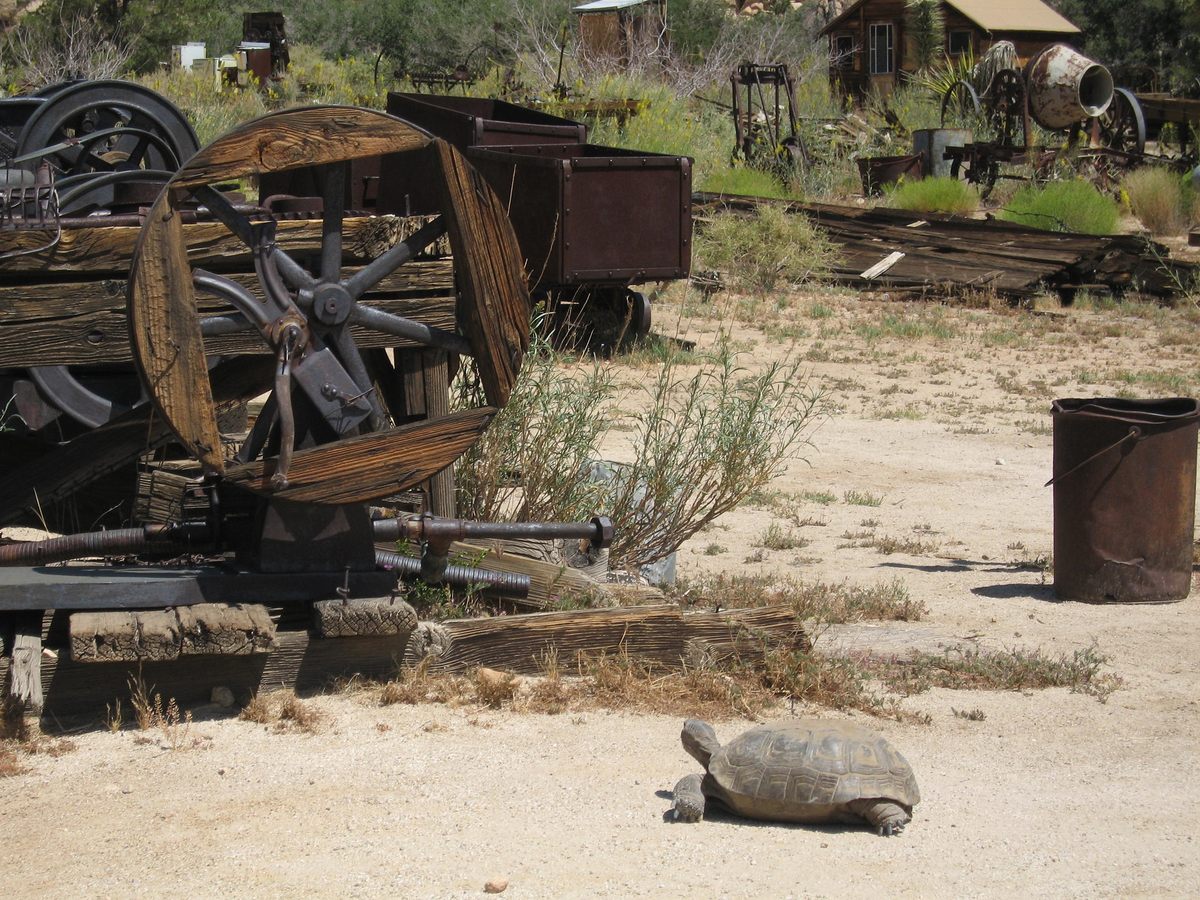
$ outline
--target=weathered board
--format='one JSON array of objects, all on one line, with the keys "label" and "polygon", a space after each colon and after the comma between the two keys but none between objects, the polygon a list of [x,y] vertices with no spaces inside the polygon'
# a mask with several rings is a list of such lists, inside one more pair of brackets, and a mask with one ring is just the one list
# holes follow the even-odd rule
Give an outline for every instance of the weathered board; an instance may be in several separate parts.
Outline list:
[{"label": "weathered board", "polygon": [[[0,367],[14,368],[38,365],[76,365],[132,361],[126,310],[127,284],[119,279],[104,280],[11,286],[0,284],[0,328],[5,338],[0,347]],[[453,331],[455,324],[453,264],[450,260],[415,260],[383,280],[363,301],[366,305],[435,327]],[[224,356],[269,352],[257,330],[242,333],[204,338],[205,353]],[[353,326],[352,331],[359,347],[416,346],[415,342]],[[213,298],[199,294],[195,303],[200,316],[229,314],[233,309]],[[229,274],[230,279],[258,294],[257,277],[247,274]]]},{"label": "weathered board", "polygon": [[[621,653],[669,668],[681,667],[706,647],[715,655],[738,653],[751,660],[767,646],[806,651],[810,643],[790,608],[777,607],[716,613],[682,613],[676,605],[659,605],[443,622],[451,638],[447,651],[430,668],[435,671],[464,672],[478,666],[535,674],[543,670],[546,652],[553,650],[563,670],[572,671],[578,656]],[[324,689],[332,679],[345,676],[393,677],[401,664],[413,664],[406,635],[325,639],[311,637],[308,629],[278,629],[272,653],[238,656],[182,657],[174,661],[140,663],[142,678],[166,699],[174,697],[182,707],[208,703],[213,687],[228,686],[243,703],[255,692],[284,688],[308,691]],[[39,674],[45,689],[45,715],[59,717],[81,715],[99,718],[116,697],[128,697],[128,677],[139,672],[139,664],[117,662],[101,665],[74,662],[61,652],[43,657]],[[6,678],[9,661],[0,659],[0,683]]]},{"label": "weathered board", "polygon": [[[839,248],[832,275],[840,282],[873,291],[882,288],[977,289],[1015,298],[1028,297],[1043,289],[1102,288],[1118,291],[1133,289],[1156,296],[1173,296],[1191,281],[1195,265],[1168,260],[1167,250],[1136,235],[1095,236],[1049,232],[1007,222],[876,208],[871,209],[700,193],[694,208],[700,219],[727,210],[747,214],[764,205],[777,206],[790,213],[808,216]],[[866,274],[896,251],[904,254],[885,272],[870,278]]]},{"label": "weathered board", "polygon": [[507,402],[529,343],[530,304],[526,275],[521,268],[522,255],[504,207],[483,178],[469,166],[461,154],[447,143],[438,139],[433,146],[439,160],[441,204],[460,281],[459,326],[471,345],[488,403],[503,408]]},{"label": "weathered board", "polygon": [[288,473],[289,485],[281,490],[273,489],[270,482],[278,460],[257,461],[228,467],[225,474],[229,483],[287,500],[323,503],[354,503],[365,502],[404,490],[427,479],[449,465],[471,445],[487,427],[496,411],[493,407],[484,407],[455,413],[435,420],[424,420],[342,441],[335,444],[298,451],[293,455]]}]

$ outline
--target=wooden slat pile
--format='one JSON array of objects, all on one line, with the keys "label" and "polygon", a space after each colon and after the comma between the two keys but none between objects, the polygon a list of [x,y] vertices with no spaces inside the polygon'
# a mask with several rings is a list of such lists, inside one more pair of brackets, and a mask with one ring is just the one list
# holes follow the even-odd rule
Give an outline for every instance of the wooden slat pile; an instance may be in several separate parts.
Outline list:
[{"label": "wooden slat pile", "polygon": [[998,220],[979,220],[935,214],[920,214],[881,208],[859,208],[701,193],[694,204],[700,219],[725,210],[748,213],[763,205],[779,206],[790,213],[809,216],[841,249],[833,273],[839,282],[863,289],[912,289],[943,293],[954,290],[975,289],[1013,298],[1029,297],[1043,290],[1133,290],[1160,298],[1179,294],[1192,279],[1195,266],[1170,259],[1166,248],[1138,235],[1093,236],[1042,231]]}]

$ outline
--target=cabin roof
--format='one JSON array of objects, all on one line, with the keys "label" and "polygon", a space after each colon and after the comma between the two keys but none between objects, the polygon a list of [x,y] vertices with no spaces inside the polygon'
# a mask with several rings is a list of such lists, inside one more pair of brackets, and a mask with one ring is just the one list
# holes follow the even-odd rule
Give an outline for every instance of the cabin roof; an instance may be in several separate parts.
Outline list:
[{"label": "cabin roof", "polygon": [[[994,32],[1038,32],[1054,34],[1078,34],[1081,30],[1041,0],[944,0],[946,5],[956,10],[985,31]],[[872,0],[857,0],[822,29],[822,34],[828,34],[843,27],[844,23],[858,13],[859,9]]]}]

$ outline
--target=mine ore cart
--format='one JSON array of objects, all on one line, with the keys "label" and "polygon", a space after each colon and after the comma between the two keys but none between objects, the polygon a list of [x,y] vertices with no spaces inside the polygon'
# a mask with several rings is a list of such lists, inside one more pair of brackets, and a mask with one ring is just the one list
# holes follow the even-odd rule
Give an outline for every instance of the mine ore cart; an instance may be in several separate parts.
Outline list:
[{"label": "mine ore cart", "polygon": [[[391,92],[387,111],[417,124],[458,147],[502,199],[515,230],[533,293],[563,307],[591,304],[627,317],[632,333],[643,334],[650,328],[650,307],[644,296],[632,287],[649,282],[686,278],[691,265],[691,162],[689,158],[589,145],[585,124],[500,101]],[[428,204],[428,192],[417,170],[402,171],[389,166],[379,186],[381,212],[420,211]]]}]

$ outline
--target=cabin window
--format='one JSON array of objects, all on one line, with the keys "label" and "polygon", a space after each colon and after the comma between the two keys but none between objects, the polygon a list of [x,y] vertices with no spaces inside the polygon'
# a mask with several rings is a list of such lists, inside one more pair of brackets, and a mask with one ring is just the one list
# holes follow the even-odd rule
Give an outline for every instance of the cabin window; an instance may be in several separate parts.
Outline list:
[{"label": "cabin window", "polygon": [[973,49],[972,44],[972,31],[963,29],[965,30],[952,30],[948,32],[947,39],[947,45],[948,53],[953,56],[963,55],[971,53]]},{"label": "cabin window", "polygon": [[834,37],[833,51],[835,68],[848,69],[853,66],[855,48],[853,34],[841,34]]},{"label": "cabin window", "polygon": [[889,74],[894,71],[893,28],[892,24],[871,24],[869,28],[870,70],[871,75]]}]

